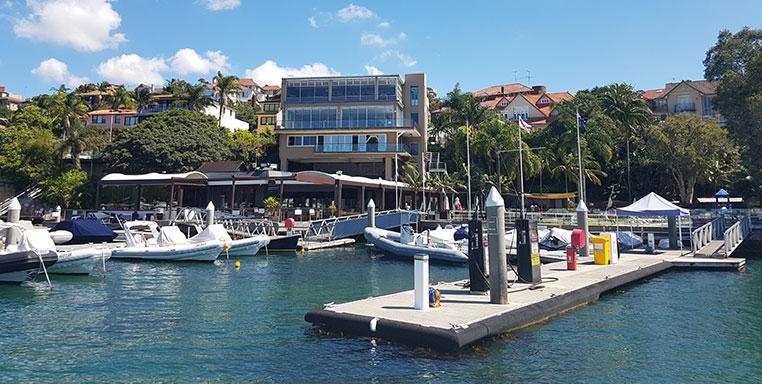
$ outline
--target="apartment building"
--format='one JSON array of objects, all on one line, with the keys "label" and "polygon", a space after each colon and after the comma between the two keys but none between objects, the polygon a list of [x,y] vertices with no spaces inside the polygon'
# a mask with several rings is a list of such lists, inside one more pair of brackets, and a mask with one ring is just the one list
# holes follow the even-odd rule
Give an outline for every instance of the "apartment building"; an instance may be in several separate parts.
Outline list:
[{"label": "apartment building", "polygon": [[281,101],[280,93],[275,95],[269,96],[261,102],[261,111],[257,113],[257,132],[269,131],[273,132],[278,126],[282,124]]},{"label": "apartment building", "polygon": [[664,88],[655,89],[644,91],[642,95],[646,100],[653,114],[660,119],[664,119],[668,116],[685,113],[694,114],[704,119],[710,119],[718,121],[720,124],[724,124],[725,120],[714,107],[713,99],[716,95],[717,81],[697,80],[684,80],[680,82],[666,84]]},{"label": "apartment building", "polygon": [[480,101],[482,106],[497,113],[505,120],[523,120],[531,125],[533,129],[541,129],[547,126],[555,117],[554,106],[561,101],[574,99],[573,95],[567,91],[563,92],[548,92],[545,86],[539,85],[530,87],[520,83],[509,83],[511,84],[496,85],[485,88],[474,93],[475,98]]},{"label": "apartment building", "polygon": [[279,138],[280,165],[282,170],[294,172],[312,170],[356,176],[393,180],[395,176],[395,162],[401,167],[404,162],[413,162],[421,169],[426,151],[428,122],[429,118],[426,75],[421,73],[403,75],[353,76],[302,78],[286,78],[282,80],[281,103],[283,124],[275,130]]},{"label": "apartment building", "polygon": [[16,111],[20,105],[25,101],[25,97],[11,93],[7,91],[5,86],[0,86],[0,108],[6,108],[12,111]]}]

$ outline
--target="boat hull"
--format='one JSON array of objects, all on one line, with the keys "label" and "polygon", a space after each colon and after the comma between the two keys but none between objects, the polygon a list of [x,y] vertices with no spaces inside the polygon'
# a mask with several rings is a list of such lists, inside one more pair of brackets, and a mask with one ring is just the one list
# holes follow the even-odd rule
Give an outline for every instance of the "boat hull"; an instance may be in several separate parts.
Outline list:
[{"label": "boat hull", "polygon": [[87,275],[95,271],[103,268],[105,261],[111,257],[111,250],[107,249],[99,249],[88,248],[64,252],[59,252],[59,259],[57,263],[47,269],[50,274],[79,275]]},{"label": "boat hull", "polygon": [[205,245],[195,245],[191,244],[187,245],[168,246],[130,247],[112,250],[111,258],[118,259],[133,259],[146,260],[169,261],[197,261],[214,262],[223,251],[223,245],[219,241],[213,244]]},{"label": "boat hull", "polygon": [[267,247],[268,250],[272,250],[276,251],[281,250],[293,251],[297,250],[300,235],[289,235],[285,236],[275,236],[270,238],[270,242]]},{"label": "boat hull", "polygon": [[58,260],[58,255],[52,251],[43,252],[39,254],[32,251],[20,251],[3,254],[0,254],[0,282],[17,283],[32,279],[41,269],[40,256],[42,257],[45,267],[49,268],[55,264]]},{"label": "boat hull", "polygon": [[[254,256],[262,248],[266,246],[269,242],[269,238],[262,236],[261,237],[243,238],[244,239],[233,240],[230,247],[227,252],[231,256]],[[225,256],[225,251],[223,251],[221,256]]]},{"label": "boat hull", "polygon": [[[468,262],[468,258],[464,253],[454,249],[427,247],[421,247],[409,244],[404,244],[394,240],[396,233],[376,228],[366,228],[364,234],[366,241],[374,245],[374,247],[383,253],[390,256],[413,259],[416,254],[424,254],[428,255],[430,260],[442,261],[460,263]],[[399,239],[399,234],[396,234],[396,238]]]}]

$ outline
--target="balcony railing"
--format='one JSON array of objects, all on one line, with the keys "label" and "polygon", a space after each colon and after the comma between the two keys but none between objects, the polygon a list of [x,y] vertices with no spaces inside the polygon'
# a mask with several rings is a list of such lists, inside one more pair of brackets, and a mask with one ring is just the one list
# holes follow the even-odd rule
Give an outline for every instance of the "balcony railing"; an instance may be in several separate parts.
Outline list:
[{"label": "balcony railing", "polygon": [[688,112],[695,112],[696,110],[695,104],[678,104],[674,106],[675,112],[675,113]]},{"label": "balcony railing", "polygon": [[284,121],[282,126],[286,129],[353,129],[376,128],[414,128],[418,127],[418,123],[410,119],[395,120],[389,119],[381,119],[377,120],[333,120],[311,121]]},{"label": "balcony railing", "polygon": [[139,114],[149,114],[158,113],[170,110],[179,109],[188,109],[184,107],[185,106],[166,104],[160,104],[162,105],[154,106],[150,107],[139,110]]},{"label": "balcony railing", "polygon": [[315,153],[411,153],[411,149],[408,145],[402,144],[331,144],[327,145],[316,145],[314,149]]}]

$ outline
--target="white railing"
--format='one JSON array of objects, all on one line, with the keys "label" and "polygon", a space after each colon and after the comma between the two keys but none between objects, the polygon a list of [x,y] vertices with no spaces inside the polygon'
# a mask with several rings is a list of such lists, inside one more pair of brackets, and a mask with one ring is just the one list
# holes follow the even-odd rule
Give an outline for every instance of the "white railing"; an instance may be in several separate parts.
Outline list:
[{"label": "white railing", "polygon": [[[305,238],[312,239],[325,239],[329,241],[334,239],[334,233],[337,223],[359,219],[363,218],[367,219],[367,213],[358,214],[311,221],[309,223]],[[380,211],[376,212],[376,218],[386,215],[397,214],[401,214],[402,210],[393,209],[393,210]]]},{"label": "white railing", "polygon": [[739,219],[736,223],[724,231],[724,238],[725,242],[724,246],[725,256],[729,257],[738,246],[751,231],[751,220],[748,216]]},{"label": "white railing", "polygon": [[692,250],[694,253],[701,249],[714,240],[722,240],[722,238],[725,226],[724,219],[721,216],[707,223],[693,231],[691,239],[692,245]]}]

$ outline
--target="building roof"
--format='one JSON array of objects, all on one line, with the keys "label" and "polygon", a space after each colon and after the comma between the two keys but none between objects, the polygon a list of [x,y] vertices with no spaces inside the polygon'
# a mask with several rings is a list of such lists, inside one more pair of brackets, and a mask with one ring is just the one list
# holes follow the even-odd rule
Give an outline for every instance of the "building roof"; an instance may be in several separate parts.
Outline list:
[{"label": "building roof", "polygon": [[647,100],[652,100],[660,97],[664,95],[665,91],[665,88],[659,88],[661,89],[657,89],[647,90],[642,93],[642,97]]},{"label": "building roof", "polygon": [[98,110],[95,110],[88,113],[88,114],[92,116],[101,115],[127,115],[136,114],[137,112],[136,110],[132,109],[120,109],[116,110],[106,109],[102,109]]},{"label": "building roof", "polygon": [[195,171],[183,173],[152,173],[133,175],[127,175],[120,173],[111,173],[106,175],[101,178],[100,182],[104,184],[161,184],[175,180],[205,180],[208,178],[205,174]]},{"label": "building roof", "polygon": [[263,90],[268,91],[280,91],[281,87],[277,85],[266,85],[262,87]]},{"label": "building roof", "polygon": [[643,92],[643,97],[647,100],[652,100],[658,98],[664,97],[680,85],[684,84],[694,89],[698,92],[704,95],[712,95],[716,94],[716,89],[719,84],[719,81],[699,80],[684,80],[676,83],[667,83],[663,89],[650,90]]},{"label": "building roof", "polygon": [[236,160],[227,160],[225,161],[214,161],[204,162],[200,167],[196,169],[197,172],[206,173],[233,172],[245,171],[245,167],[243,167],[243,162]]},{"label": "building roof", "polygon": [[485,88],[475,92],[474,95],[476,97],[484,97],[505,94],[511,94],[515,93],[528,92],[532,91],[532,88],[520,83],[510,83],[508,84],[496,85]]},{"label": "building roof", "polygon": [[249,78],[241,78],[234,81],[235,84],[245,87],[258,87],[258,85],[253,79]]}]

